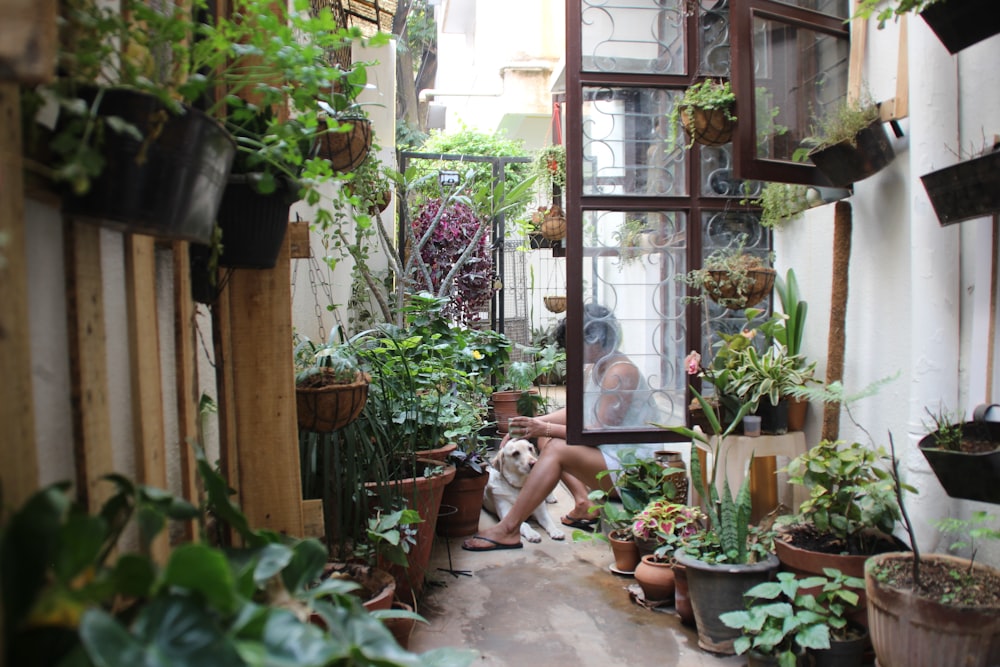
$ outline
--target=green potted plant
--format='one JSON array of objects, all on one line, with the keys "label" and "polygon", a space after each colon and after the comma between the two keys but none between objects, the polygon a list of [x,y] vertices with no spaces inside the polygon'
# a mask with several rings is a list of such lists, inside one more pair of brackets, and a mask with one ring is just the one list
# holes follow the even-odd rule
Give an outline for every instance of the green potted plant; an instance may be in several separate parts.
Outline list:
[{"label": "green potted plant", "polygon": [[776,342],[760,355],[754,346],[748,345],[739,357],[737,364],[732,372],[734,383],[732,390],[740,401],[751,403],[753,413],[762,417],[761,428],[763,433],[779,435],[788,432],[788,403],[792,392],[803,386],[812,379],[816,363],[804,367],[804,357],[790,355],[786,346]]},{"label": "green potted plant", "polygon": [[[709,519],[708,524],[686,538],[675,553],[675,560],[685,568],[690,598],[697,624],[699,647],[716,653],[732,654],[739,632],[722,624],[718,619],[721,613],[743,609],[743,593],[755,585],[769,579],[778,566],[778,559],[770,552],[767,536],[751,528],[751,510],[749,477],[745,477],[734,498],[727,479],[717,480],[721,452],[727,438],[750,410],[750,404],[743,404],[728,426],[723,429],[712,408],[701,394],[692,389],[709,422],[711,434],[681,426],[666,427],[671,431],[690,439],[692,443],[691,470],[692,482],[704,504],[703,509]],[[698,448],[703,446],[712,456],[711,470],[705,486]],[[722,491],[717,484],[722,481]]]},{"label": "green potted plant", "polygon": [[[117,474],[106,478],[116,489],[98,512],[90,513],[70,495],[70,483],[58,483],[42,489],[11,514],[0,537],[5,663],[14,664],[124,665],[140,661],[243,666],[260,662],[326,666],[348,654],[360,665],[438,665],[442,659],[470,665],[475,655],[453,649],[437,649],[421,656],[402,650],[385,627],[362,607],[351,583],[335,579],[322,580],[326,551],[317,540],[290,538],[250,527],[240,509],[229,499],[229,486],[198,450],[197,467],[206,490],[206,504],[200,509],[159,489],[139,485]],[[149,547],[171,520],[197,520],[202,540],[175,546],[164,564],[148,555]],[[210,515],[219,529],[215,535],[237,534],[243,546],[213,547],[208,529]],[[121,536],[137,524],[138,550]]]},{"label": "green potted plant", "polygon": [[536,181],[546,201],[555,201],[565,188],[566,184],[566,147],[561,144],[553,144],[540,149],[535,156],[533,166],[533,171],[536,177]]},{"label": "green potted plant", "polygon": [[910,13],[917,13],[927,23],[950,53],[954,54],[1000,32],[1000,19],[990,10],[994,7],[986,0],[893,0],[884,3],[877,0],[860,0],[853,16],[866,19],[877,12],[878,26],[881,30],[888,20]]},{"label": "green potted plant", "polygon": [[734,243],[713,252],[705,258],[702,266],[676,278],[698,291],[698,295],[685,297],[689,301],[698,301],[709,298],[725,308],[734,309],[744,309],[755,305],[769,296],[774,283],[775,271],[769,266],[770,258],[746,251],[745,247],[746,239],[745,235],[741,235]]},{"label": "green potted plant", "polygon": [[368,63],[354,63],[345,71],[338,63],[330,66],[333,73],[331,85],[322,89],[320,98],[317,102],[321,110],[320,121],[324,130],[319,135],[318,157],[327,160],[334,171],[340,173],[350,173],[359,168],[371,151],[373,144],[373,134],[370,121],[363,107],[358,101],[358,97],[368,84],[367,71]]},{"label": "green potted plant", "polygon": [[963,421],[961,413],[950,413],[942,407],[935,412],[926,409],[932,421],[924,426],[928,433],[918,441],[918,447],[948,495],[953,497],[986,502],[1000,503],[1000,491],[995,483],[1000,469],[1000,409],[993,405],[983,404],[974,409],[972,421]]},{"label": "green potted plant", "polygon": [[879,664],[889,666],[926,667],[955,663],[960,659],[963,664],[984,667],[998,661],[996,638],[1000,632],[1000,570],[975,561],[978,539],[1000,539],[1000,531],[989,526],[986,514],[974,515],[968,520],[949,521],[938,525],[950,532],[960,531],[966,534],[971,552],[969,559],[944,554],[922,553],[917,544],[914,528],[905,507],[903,493],[907,487],[900,480],[894,445],[891,434],[889,439],[895,492],[911,547],[910,551],[879,554],[866,560],[864,573],[872,644]]},{"label": "green potted plant", "polygon": [[[720,620],[728,626],[741,631],[742,635],[735,643],[736,654],[748,654],[750,667],[773,665],[788,667],[822,664],[827,654],[819,653],[830,650],[835,642],[862,639],[865,634],[851,627],[844,611],[858,605],[859,597],[856,591],[864,587],[864,579],[845,576],[837,570],[829,569],[823,575],[801,578],[790,572],[778,572],[776,581],[760,583],[745,593],[747,609],[723,613]],[[859,641],[853,641],[853,653],[837,662],[842,667],[861,666],[865,646]]]},{"label": "green potted plant", "polygon": [[498,432],[502,434],[507,433],[509,419],[515,415],[534,416],[545,411],[546,405],[545,399],[534,386],[538,380],[552,371],[565,361],[565,352],[554,343],[550,343],[542,347],[527,346],[516,343],[526,360],[508,362],[500,370],[498,380],[490,397],[490,402],[493,408]]},{"label": "green potted plant", "polygon": [[325,344],[317,344],[301,334],[294,350],[295,367],[296,402],[299,428],[319,432],[330,432],[340,429],[358,418],[367,399],[370,377],[361,371],[353,350],[341,339],[342,331],[336,326]]},{"label": "green potted plant", "polygon": [[879,106],[866,94],[853,99],[846,97],[838,103],[813,127],[811,136],[803,140],[803,145],[809,148],[796,150],[796,158],[805,150],[806,155],[834,187],[844,188],[873,175],[888,165],[895,156],[894,151],[879,114]]},{"label": "green potted plant", "polygon": [[612,234],[613,238],[618,245],[619,258],[623,266],[631,264],[642,256],[642,248],[647,237],[651,232],[644,220],[637,218],[630,218],[626,217]]},{"label": "green potted plant", "polygon": [[668,152],[672,152],[676,147],[681,125],[690,139],[685,147],[690,148],[695,143],[707,146],[720,146],[730,142],[737,118],[734,114],[736,98],[731,88],[729,81],[706,79],[687,88],[668,114],[668,125],[667,132]]}]

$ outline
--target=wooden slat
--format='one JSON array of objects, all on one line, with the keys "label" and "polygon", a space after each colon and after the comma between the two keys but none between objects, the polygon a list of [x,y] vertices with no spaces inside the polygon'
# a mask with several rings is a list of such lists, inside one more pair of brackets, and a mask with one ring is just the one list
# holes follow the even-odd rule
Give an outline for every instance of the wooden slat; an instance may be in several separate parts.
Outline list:
[{"label": "wooden slat", "polygon": [[[167,486],[163,405],[156,302],[155,244],[153,238],[140,235],[125,235],[126,285],[133,416],[133,431],[136,450],[137,480],[151,486],[163,488]],[[170,549],[165,531],[153,543],[151,557],[164,563]]]},{"label": "wooden slat", "polygon": [[[850,22],[850,44],[847,97],[851,101],[857,101],[861,97],[863,82],[863,74],[864,56],[867,44],[868,20],[857,19]],[[857,9],[857,1],[853,7]]]},{"label": "wooden slat", "polygon": [[238,488],[253,489],[253,493],[242,493],[240,502],[252,526],[297,536],[303,535],[302,503],[293,372],[289,242],[287,235],[275,267],[267,270],[234,270],[228,286],[231,356],[224,360],[232,374],[232,388],[235,395],[236,437],[235,443],[238,450],[238,478],[229,482]]},{"label": "wooden slat", "polygon": [[94,225],[66,219],[64,223],[64,247],[66,271],[67,324],[69,344],[72,413],[74,430],[74,445],[78,498],[92,511],[98,510],[113,491],[113,486],[101,482],[101,477],[113,471],[112,439],[108,395],[107,350],[101,260],[100,228]]},{"label": "wooden slat", "polygon": [[0,244],[0,366],[0,450],[0,488],[6,507],[17,507],[38,487],[38,467],[36,450],[30,358],[30,334],[28,322],[28,305],[23,186],[21,156],[20,94],[17,84],[0,82],[0,235],[4,240]]},{"label": "wooden slat", "polygon": [[325,535],[324,514],[322,500],[316,499],[302,500],[303,528],[303,536],[323,539]]},{"label": "wooden slat", "polygon": [[[199,391],[196,364],[197,347],[196,340],[195,305],[191,296],[191,283],[189,253],[189,243],[176,241],[172,246],[174,259],[174,316],[176,385],[178,418],[178,441],[174,444],[179,450],[182,490],[183,496],[195,505],[199,505],[196,463],[193,454],[191,442],[203,445],[199,424]],[[198,536],[195,522],[188,522],[185,527],[186,540],[195,540]]]},{"label": "wooden slat", "polygon": [[55,68],[57,40],[56,18],[57,0],[3,0],[0,4],[0,80],[9,80],[32,84],[51,81]]},{"label": "wooden slat", "polygon": [[909,97],[908,74],[908,28],[907,17],[905,14],[899,18],[899,36],[896,87],[896,95],[893,99],[884,101],[880,108],[880,116],[883,121],[897,120],[908,116],[908,101]]},{"label": "wooden slat", "polygon": [[289,222],[288,233],[290,248],[290,255],[292,259],[303,259],[311,257],[311,253],[309,227],[309,223],[305,221]]},{"label": "wooden slat", "polygon": [[[242,506],[240,489],[236,481],[239,477],[239,462],[236,396],[232,365],[226,361],[233,358],[232,343],[232,328],[229,315],[231,310],[230,299],[230,291],[228,287],[220,291],[213,313],[213,343],[215,358],[218,413],[219,445],[219,456],[221,469],[230,486],[236,492],[231,500]],[[235,540],[234,534],[231,539]]]}]

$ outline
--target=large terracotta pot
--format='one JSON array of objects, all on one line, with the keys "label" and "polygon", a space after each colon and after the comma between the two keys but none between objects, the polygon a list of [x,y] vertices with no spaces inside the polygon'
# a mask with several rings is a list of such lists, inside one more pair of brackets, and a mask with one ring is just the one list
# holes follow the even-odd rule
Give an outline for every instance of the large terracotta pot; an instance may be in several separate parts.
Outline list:
[{"label": "large terracotta pot", "polygon": [[447,462],[450,454],[457,449],[457,443],[450,443],[433,449],[416,451],[415,454],[418,459],[430,459],[444,463]]},{"label": "large terracotta pot", "polygon": [[[490,399],[493,407],[498,433],[502,434],[506,434],[508,430],[508,425],[510,418],[519,415],[518,411],[517,404],[520,397],[523,392],[519,390],[502,390],[493,392]],[[537,394],[539,390],[531,389],[527,393]]]},{"label": "large terracotta pot", "polygon": [[788,413],[787,415],[789,431],[803,431],[805,426],[808,411],[809,399],[794,397],[788,397]]},{"label": "large terracotta pot", "polygon": [[444,487],[441,505],[454,507],[456,511],[450,514],[439,516],[436,534],[443,537],[461,537],[475,534],[478,529],[483,502],[483,493],[489,478],[488,472],[485,468],[479,474],[467,467],[457,472],[453,480]]},{"label": "large terracotta pot", "polygon": [[634,575],[636,580],[643,592],[646,602],[655,604],[673,600],[675,591],[675,576],[670,562],[656,560],[654,555],[645,555],[635,569]]},{"label": "large terracotta pot", "polygon": [[[416,624],[417,620],[413,618],[382,618],[382,622],[391,632],[399,645],[405,649],[409,648],[410,639]],[[394,601],[391,606],[392,610],[413,612],[413,607],[400,601]]]},{"label": "large terracotta pot", "polygon": [[357,583],[361,587],[354,592],[361,597],[363,606],[369,611],[386,610],[391,608],[396,590],[396,579],[385,570],[354,562],[329,562],[324,569],[323,578],[346,579]]},{"label": "large terracotta pot", "polygon": [[723,654],[734,654],[734,642],[741,634],[739,629],[729,628],[718,618],[724,612],[745,610],[744,593],[755,585],[770,580],[780,564],[777,558],[772,553],[762,562],[744,565],[726,564],[710,564],[687,555],[677,554],[676,561],[685,566],[690,598],[698,630],[698,646],[705,650]]},{"label": "large terracotta pot", "polygon": [[[394,576],[396,581],[396,598],[411,605],[422,591],[436,528],[444,487],[454,478],[456,471],[454,466],[445,466],[444,473],[428,477],[423,476],[394,482],[398,487],[403,498],[407,499],[409,507],[417,510],[423,520],[416,525],[416,542],[407,555],[408,565],[404,567],[380,560],[378,565]],[[440,462],[429,459],[417,459],[427,465],[439,466]]]},{"label": "large terracotta pot", "polygon": [[[880,667],[994,667],[1000,664],[1000,607],[978,608],[960,607],[916,596],[911,590],[898,588],[878,579],[879,568],[892,561],[912,561],[913,553],[888,553],[871,557],[866,563],[865,578],[868,601],[869,633]],[[953,571],[964,572],[969,568],[969,560],[941,554],[928,554],[920,558],[925,565],[940,564]],[[1000,576],[1000,571],[976,562],[973,571]]]}]

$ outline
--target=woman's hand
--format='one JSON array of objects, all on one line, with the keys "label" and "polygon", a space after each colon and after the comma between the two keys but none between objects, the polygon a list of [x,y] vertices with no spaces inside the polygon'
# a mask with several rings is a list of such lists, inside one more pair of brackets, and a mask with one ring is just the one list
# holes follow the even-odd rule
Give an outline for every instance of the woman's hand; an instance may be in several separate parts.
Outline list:
[{"label": "woman's hand", "polygon": [[520,416],[516,416],[509,419],[508,433],[511,438],[521,438],[525,439],[537,437],[539,432],[536,424],[539,420],[530,417]]}]

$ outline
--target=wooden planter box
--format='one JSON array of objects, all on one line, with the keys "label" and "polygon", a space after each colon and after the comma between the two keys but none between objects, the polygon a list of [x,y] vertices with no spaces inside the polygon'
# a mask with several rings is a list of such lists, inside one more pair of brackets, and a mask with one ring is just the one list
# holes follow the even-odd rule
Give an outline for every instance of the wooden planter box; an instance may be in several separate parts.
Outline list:
[{"label": "wooden planter box", "polygon": [[843,142],[811,151],[808,157],[830,182],[833,186],[843,188],[872,176],[890,163],[894,158],[894,152],[881,119],[874,122],[855,136],[855,143]]},{"label": "wooden planter box", "polygon": [[996,145],[990,153],[921,176],[922,182],[941,225],[943,226],[974,218],[990,215],[1000,211],[1000,145]]}]

